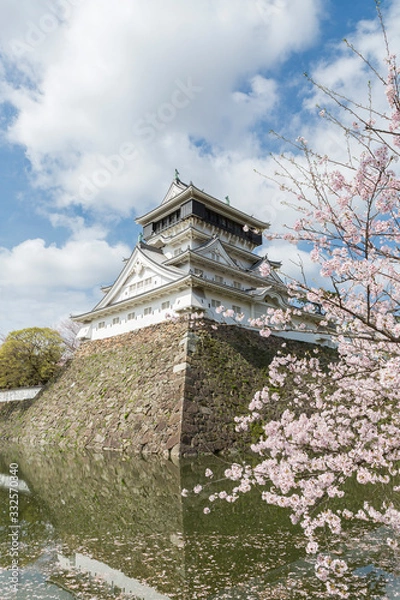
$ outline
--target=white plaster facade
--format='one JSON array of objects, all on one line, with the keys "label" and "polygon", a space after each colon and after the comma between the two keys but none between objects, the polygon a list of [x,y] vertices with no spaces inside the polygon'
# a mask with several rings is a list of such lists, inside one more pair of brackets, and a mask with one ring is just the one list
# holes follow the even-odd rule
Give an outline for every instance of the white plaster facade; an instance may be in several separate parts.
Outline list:
[{"label": "white plaster facade", "polygon": [[[268,307],[286,307],[286,289],[277,272],[280,264],[254,254],[254,249],[262,244],[262,234],[270,225],[230,206],[228,199],[223,202],[198,189],[192,184],[186,185],[176,177],[160,205],[136,220],[143,228],[143,235],[114,283],[103,290],[105,296],[90,312],[73,317],[83,325],[77,337],[93,340],[114,336],[164,321],[172,316],[190,312],[204,313],[206,317],[217,321],[249,327],[249,320],[260,316],[265,313]],[[266,277],[261,276],[259,268],[265,261],[270,266],[270,274]],[[220,306],[235,312],[235,317],[223,316]],[[304,337],[293,333],[290,337]]]}]

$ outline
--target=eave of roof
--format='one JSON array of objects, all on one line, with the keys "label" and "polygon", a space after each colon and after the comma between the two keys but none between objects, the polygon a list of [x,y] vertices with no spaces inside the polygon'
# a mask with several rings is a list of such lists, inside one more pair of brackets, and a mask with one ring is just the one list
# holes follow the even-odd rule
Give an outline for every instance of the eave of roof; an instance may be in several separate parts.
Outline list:
[{"label": "eave of roof", "polygon": [[215,269],[221,269],[229,272],[233,275],[240,275],[249,280],[249,282],[254,283],[256,287],[262,287],[267,283],[273,285],[281,290],[286,290],[286,286],[282,283],[279,282],[274,279],[270,282],[263,276],[255,274],[252,269],[245,270],[239,267],[233,267],[223,263],[219,263],[193,250],[187,250],[182,253],[167,260],[164,264],[168,264],[173,265],[174,263],[187,262],[210,266]]},{"label": "eave of roof", "polygon": [[[230,296],[255,302],[260,300],[260,297],[256,298],[250,291],[236,288],[223,284],[193,274],[189,274],[179,279],[161,287],[154,288],[143,293],[101,308],[96,308],[89,312],[78,315],[73,315],[70,319],[83,323],[90,323],[97,319],[118,313],[122,310],[127,310],[138,305],[142,305],[146,302],[154,298],[163,296],[168,292],[174,291],[176,289],[184,289],[188,287],[201,287],[210,289],[225,294],[228,292]],[[268,286],[264,286],[266,294],[268,290]]]},{"label": "eave of roof", "polygon": [[172,209],[176,208],[183,202],[191,198],[196,198],[201,200],[207,204],[213,205],[217,208],[219,213],[256,229],[262,231],[269,228],[270,224],[247,214],[242,211],[231,206],[193,186],[189,185],[186,189],[169,200],[165,203],[158,206],[155,209],[136,219],[137,223],[143,226],[158,219],[164,214],[170,213]]},{"label": "eave of roof", "polygon": [[[162,233],[153,234],[148,240],[148,246],[153,246],[162,252],[162,246],[168,245],[171,241],[178,242],[187,239],[203,239],[205,244],[210,238],[210,231],[205,232],[193,223],[188,223],[186,227],[180,229],[178,233],[166,236]],[[223,246],[230,249],[228,251],[248,258],[252,258],[256,257],[256,259],[262,258],[255,254],[250,250],[226,241],[220,236],[224,235],[219,231],[218,235]],[[255,248],[256,244],[246,239],[237,236],[231,232],[224,232],[224,234],[230,238],[236,238],[240,243],[248,245]],[[278,267],[281,263],[269,261],[274,268]],[[156,246],[159,242],[161,246]]]},{"label": "eave of roof", "polygon": [[150,290],[123,300],[107,305],[103,307],[97,308],[98,305],[91,311],[77,315],[71,316],[72,320],[84,322],[90,322],[100,317],[112,314],[118,312],[122,309],[132,308],[138,304],[143,304],[148,299],[154,298],[158,296],[163,296],[167,292],[175,288],[183,288],[187,287],[187,283],[185,283],[190,277],[190,275],[185,275],[184,277]]}]

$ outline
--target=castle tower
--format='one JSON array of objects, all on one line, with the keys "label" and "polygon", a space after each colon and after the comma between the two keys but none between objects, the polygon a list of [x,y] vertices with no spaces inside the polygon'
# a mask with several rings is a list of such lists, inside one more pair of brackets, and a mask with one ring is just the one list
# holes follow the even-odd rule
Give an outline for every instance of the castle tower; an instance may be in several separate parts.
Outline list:
[{"label": "castle tower", "polygon": [[[103,289],[105,295],[92,311],[73,317],[83,325],[78,335],[82,339],[99,339],[113,336],[161,322],[175,315],[191,312],[203,313],[210,319],[249,327],[249,319],[257,318],[266,312],[268,306],[285,307],[286,289],[276,272],[280,264],[256,255],[253,250],[262,244],[262,234],[270,225],[231,206],[227,196],[224,203],[191,184],[184,184],[177,173],[160,205],[136,220],[144,228],[139,241],[113,285]],[[266,277],[261,276],[260,267],[266,261],[271,273]]]}]

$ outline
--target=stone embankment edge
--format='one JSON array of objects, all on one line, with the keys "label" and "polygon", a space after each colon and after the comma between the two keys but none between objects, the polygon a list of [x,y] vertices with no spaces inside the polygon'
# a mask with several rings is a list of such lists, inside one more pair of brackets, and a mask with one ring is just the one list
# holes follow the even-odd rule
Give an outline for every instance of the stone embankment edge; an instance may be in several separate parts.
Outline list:
[{"label": "stone embankment edge", "polygon": [[[26,445],[55,445],[61,447],[105,449],[134,453],[156,454],[175,459],[184,456],[241,450],[249,442],[235,432],[234,417],[244,412],[255,391],[265,386],[267,366],[282,345],[283,339],[274,337],[263,339],[257,332],[234,326],[216,326],[209,322],[178,321],[164,323],[111,338],[85,343],[54,381],[50,382],[36,398],[26,401],[7,403],[0,406],[0,439],[5,443],[17,442]],[[306,344],[299,342],[288,342],[294,350],[303,354]]]}]

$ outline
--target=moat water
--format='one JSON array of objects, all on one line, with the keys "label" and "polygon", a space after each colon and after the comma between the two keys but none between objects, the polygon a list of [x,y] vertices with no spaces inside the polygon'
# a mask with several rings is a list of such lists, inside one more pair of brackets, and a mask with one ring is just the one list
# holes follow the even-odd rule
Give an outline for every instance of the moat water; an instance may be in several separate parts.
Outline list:
[{"label": "moat water", "polygon": [[[208,494],[224,487],[217,480],[229,463],[227,459],[212,457],[183,462],[178,466],[169,461],[122,456],[114,453],[75,453],[46,448],[14,448],[3,449],[0,458],[0,596],[2,600],[123,600],[127,599],[164,600],[227,599],[260,600],[310,598],[324,598],[323,587],[315,578],[311,559],[306,555],[300,530],[292,526],[285,511],[265,506],[258,493],[251,493],[233,505],[220,501],[213,503],[210,514],[203,514]],[[374,530],[353,530],[345,552],[353,573],[369,589],[367,598],[400,598],[399,566],[391,555],[382,552],[382,538],[388,533],[379,528]],[[205,481],[204,470],[210,466],[215,473],[210,490],[183,498],[180,491]]]}]

